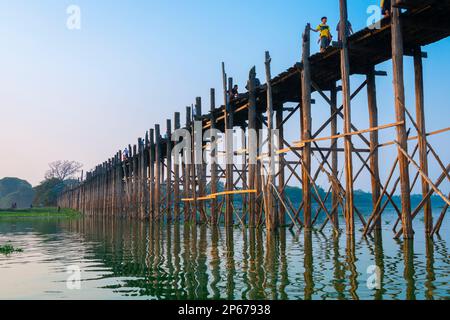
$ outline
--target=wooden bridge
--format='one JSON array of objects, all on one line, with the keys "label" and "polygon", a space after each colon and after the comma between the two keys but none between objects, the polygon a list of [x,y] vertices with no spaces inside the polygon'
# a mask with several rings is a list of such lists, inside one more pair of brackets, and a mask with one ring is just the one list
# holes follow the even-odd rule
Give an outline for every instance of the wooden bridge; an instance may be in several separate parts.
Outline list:
[{"label": "wooden bridge", "polygon": [[[331,228],[339,233],[339,215],[343,214],[347,235],[355,235],[355,219],[360,219],[366,235],[381,229],[382,212],[391,205],[399,217],[394,226],[395,237],[414,238],[412,220],[423,213],[426,233],[429,237],[439,232],[450,202],[449,197],[440,191],[441,184],[450,182],[450,164],[444,164],[427,138],[432,135],[449,133],[450,127],[431,132],[426,130],[424,104],[422,58],[426,57],[422,47],[450,36],[450,1],[416,0],[393,0],[390,18],[383,19],[378,27],[370,26],[348,37],[342,27],[339,41],[322,53],[310,56],[310,25],[306,27],[303,36],[302,61],[277,77],[271,78],[271,56],[266,52],[266,84],[258,85],[255,69],[250,70],[247,93],[234,97],[230,95],[234,79],[228,78],[223,64],[223,106],[216,107],[215,90],[211,88],[210,111],[206,114],[202,113],[202,99],[197,97],[195,108],[186,107],[185,129],[194,134],[196,121],[201,121],[202,134],[210,129],[224,131],[239,127],[248,132],[265,128],[266,137],[245,134],[243,146],[267,144],[269,152],[265,153],[260,149],[256,161],[252,161],[248,148],[237,149],[227,136],[225,156],[230,160],[225,166],[204,159],[191,163],[183,160],[199,157],[198,153],[172,152],[178,143],[172,142],[173,131],[181,128],[180,112],[175,113],[173,122],[168,119],[164,138],[159,123],[133,146],[129,145],[130,155],[125,161],[121,152],[88,173],[78,186],[68,189],[59,199],[59,206],[73,208],[87,215],[120,216],[170,222],[179,220],[215,225],[223,222],[227,227],[237,223],[254,227],[265,226],[269,231],[286,225],[307,230]],[[376,65],[391,59],[393,66],[395,117],[391,123],[379,124],[375,77],[387,75],[375,69]],[[368,172],[371,179],[373,209],[368,219],[354,203],[354,184],[363,172]],[[405,105],[403,56],[414,56],[416,102],[414,115]],[[367,89],[369,121],[370,127],[362,130],[351,119],[351,102],[363,89]],[[384,148],[397,148],[398,156],[392,167],[382,169],[389,173],[384,181],[380,178],[379,157]],[[316,92],[330,107],[321,114],[330,113],[325,119],[311,119],[312,92]],[[296,114],[300,115],[301,136],[297,142],[286,141],[284,131],[286,125]],[[433,221],[431,199],[434,194],[440,196],[446,205],[437,221]],[[286,192],[288,185],[302,186],[301,204],[295,203]],[[417,207],[411,207],[411,190],[421,182],[423,199]],[[217,140],[212,138],[202,146],[212,160],[218,157]],[[439,177],[429,177],[428,162],[430,155],[443,171]],[[395,128],[396,134],[391,141],[379,142],[379,130]],[[365,75],[365,81],[352,93],[350,88],[351,75]],[[320,194],[317,181],[323,174],[329,180],[326,196]],[[347,0],[340,0],[340,21],[347,21]],[[400,206],[392,198],[399,188],[401,196]],[[278,163],[276,172],[267,173],[274,161]],[[343,133],[337,130],[340,119],[343,125]],[[337,104],[338,94],[342,95],[342,105]],[[416,144],[413,149],[408,148],[408,142]],[[341,158],[343,170],[338,170]],[[353,167],[357,160],[361,168]],[[312,120],[318,129],[313,131]],[[239,157],[241,164],[234,164]],[[285,107],[293,103],[297,107]],[[217,188],[224,184],[224,190]]]}]

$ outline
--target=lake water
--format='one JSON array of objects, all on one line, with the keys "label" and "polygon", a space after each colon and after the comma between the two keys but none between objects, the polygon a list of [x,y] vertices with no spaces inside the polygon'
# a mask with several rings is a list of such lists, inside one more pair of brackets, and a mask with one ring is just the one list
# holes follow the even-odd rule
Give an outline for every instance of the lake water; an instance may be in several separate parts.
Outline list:
[{"label": "lake water", "polygon": [[[432,241],[425,241],[423,234],[423,224],[418,216],[415,222],[416,238],[413,243],[393,240],[392,226],[395,221],[393,214],[385,214],[382,238],[364,240],[358,232],[354,242],[347,240],[345,233],[338,237],[327,231],[306,236],[304,232],[285,230],[269,237],[264,230],[214,228],[202,226],[178,225],[158,225],[126,220],[82,218],[74,220],[54,219],[0,219],[0,245],[9,242],[25,251],[7,256],[0,255],[0,299],[297,299],[450,299],[450,286],[449,223],[447,218],[442,228],[442,237],[437,237]],[[382,286],[377,289],[372,287],[378,283]],[[79,270],[80,282],[76,280]]]}]

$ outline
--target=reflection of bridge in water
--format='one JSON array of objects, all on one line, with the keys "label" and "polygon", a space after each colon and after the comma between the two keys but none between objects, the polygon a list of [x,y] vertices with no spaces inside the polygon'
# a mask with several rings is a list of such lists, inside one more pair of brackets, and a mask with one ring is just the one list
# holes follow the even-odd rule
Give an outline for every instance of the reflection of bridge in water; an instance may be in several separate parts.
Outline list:
[{"label": "reflection of bridge in water", "polygon": [[[332,236],[332,230],[326,234],[308,233],[304,238],[285,229],[280,229],[276,236],[268,237],[262,228],[237,229],[179,224],[172,225],[105,218],[88,218],[69,222],[64,228],[81,235],[86,242],[95,246],[90,258],[103,263],[107,268],[105,277],[106,283],[116,284],[105,288],[124,296],[137,296],[162,299],[357,299],[439,299],[448,297],[447,284],[450,278],[447,243],[439,238],[434,241],[424,239],[423,233],[417,237],[426,242],[426,247],[413,250],[411,240],[402,244],[388,237],[371,242],[363,240],[355,243],[343,236]],[[367,289],[367,269],[371,264],[380,268],[380,290]]]},{"label": "reflection of bridge in water", "polygon": [[[175,146],[172,140],[172,120],[167,120],[167,136],[162,138],[160,125],[156,125],[132,149],[131,157],[123,162],[121,152],[88,173],[80,185],[67,191],[59,200],[61,206],[77,209],[88,215],[125,216],[158,221],[193,221],[214,226],[223,221],[227,227],[236,223],[253,227],[265,226],[270,231],[287,224],[305,230],[330,228],[338,233],[341,211],[344,217],[346,233],[351,236],[355,234],[355,221],[361,222],[364,236],[381,229],[382,215],[387,206],[393,206],[398,219],[394,227],[396,237],[414,238],[413,219],[423,214],[426,234],[430,236],[439,232],[450,201],[440,190],[441,184],[450,182],[449,165],[445,165],[427,139],[431,135],[442,134],[450,130],[438,128],[434,131],[426,131],[423,84],[422,47],[450,36],[450,26],[447,21],[450,14],[450,1],[419,0],[398,0],[393,2],[391,18],[383,20],[379,29],[366,28],[347,38],[343,29],[341,33],[342,41],[323,53],[310,56],[310,28],[306,27],[303,39],[303,61],[272,79],[270,54],[266,54],[266,84],[257,88],[254,68],[250,73],[248,84],[249,92],[235,99],[230,99],[229,90],[234,83],[223,70],[224,105],[216,109],[215,91],[211,90],[211,111],[206,115],[202,113],[202,100],[197,98],[194,112],[188,106],[185,128],[194,133],[194,120],[202,122],[202,132],[211,129],[224,130],[240,127],[246,130],[267,128],[267,136],[259,142],[266,142],[270,150],[252,162],[249,150],[236,151],[227,140],[226,155],[230,161],[224,168],[217,164],[203,164],[178,163],[179,158],[188,159],[188,154],[171,153]],[[390,124],[379,125],[375,78],[386,74],[375,70],[377,64],[393,59],[395,118]],[[371,180],[373,209],[368,219],[355,204],[354,195],[355,184],[360,181],[363,172],[367,172]],[[416,101],[415,114],[406,108],[403,68],[404,55],[414,57]],[[369,129],[360,130],[351,119],[351,100],[365,88],[368,98]],[[311,92],[316,92],[329,106],[330,116],[325,121],[311,117]],[[284,139],[284,126],[300,113],[301,141],[290,143]],[[383,172],[390,172],[385,179],[380,178],[379,160],[387,148],[397,148],[398,156],[390,168],[382,168]],[[440,215],[434,221],[430,199],[435,193],[447,204]],[[302,202],[296,204],[286,192],[287,186],[295,183],[302,186]],[[411,190],[421,182],[423,199],[417,207],[411,207]],[[379,142],[378,131],[395,127],[396,134],[391,141]],[[355,92],[350,92],[350,75],[364,75],[365,79]],[[280,164],[277,172],[268,176],[263,163],[266,159],[270,164],[277,160]],[[329,180],[326,196],[319,194],[317,184],[321,177]],[[212,140],[207,143],[210,158],[215,159],[217,141]],[[340,0],[341,21],[347,21],[347,5],[345,0]],[[429,176],[429,165],[443,170],[439,177]],[[257,137],[247,134],[244,138],[244,145],[253,146]],[[174,129],[180,129],[180,113],[175,113]],[[391,198],[400,189],[401,205],[397,204]],[[238,157],[243,159],[243,165],[239,167],[233,163]],[[343,134],[338,132],[338,119],[342,119]],[[219,182],[224,182],[225,190],[217,190]],[[342,107],[338,103],[339,91],[342,96]],[[280,131],[274,142],[274,128]],[[296,108],[285,107],[290,103],[296,103]],[[280,149],[274,150],[275,141]],[[407,143],[414,143],[413,149]],[[343,171],[338,170],[341,163]]]}]

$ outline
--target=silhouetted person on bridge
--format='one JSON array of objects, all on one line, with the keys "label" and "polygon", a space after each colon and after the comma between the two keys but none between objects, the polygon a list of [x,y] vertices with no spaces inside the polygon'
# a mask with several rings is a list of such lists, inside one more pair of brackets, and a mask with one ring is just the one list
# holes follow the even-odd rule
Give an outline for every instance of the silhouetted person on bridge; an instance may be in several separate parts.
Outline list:
[{"label": "silhouetted person on bridge", "polygon": [[385,18],[390,16],[391,6],[391,0],[381,0],[381,4],[380,4],[382,12],[382,14]]}]

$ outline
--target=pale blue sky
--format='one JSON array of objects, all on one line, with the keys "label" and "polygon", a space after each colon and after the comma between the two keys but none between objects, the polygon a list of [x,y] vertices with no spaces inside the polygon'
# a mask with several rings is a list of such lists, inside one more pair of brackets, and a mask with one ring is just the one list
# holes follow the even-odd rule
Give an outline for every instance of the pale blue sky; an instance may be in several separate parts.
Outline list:
[{"label": "pale blue sky", "polygon": [[[214,87],[221,93],[220,63],[225,60],[228,72],[243,89],[250,68],[255,64],[262,80],[263,74],[264,51],[270,50],[273,60],[273,75],[282,72],[300,59],[300,36],[306,23],[319,24],[321,16],[327,15],[334,31],[338,18],[338,0],[309,1],[305,0],[225,1],[198,0],[184,1],[152,0],[146,1],[90,0],[0,0],[0,91],[1,111],[0,141],[3,151],[0,169],[0,176],[18,176],[35,184],[42,180],[48,163],[60,159],[80,160],[88,170],[129,143],[133,143],[149,128],[160,122],[165,129],[165,119],[172,118],[175,111],[184,112],[186,106],[194,102],[196,96],[203,96],[205,111],[208,107],[209,88]],[[429,132],[449,126],[448,86],[450,39],[425,48],[430,58],[424,61],[427,119]],[[377,79],[381,125],[394,121],[391,77]],[[379,0],[349,0],[349,15],[356,31],[363,28],[368,17],[366,10],[369,5],[378,4]],[[367,108],[365,92],[353,104],[353,120],[359,128],[367,128]],[[82,15],[80,31],[69,31],[66,27],[66,8],[72,4],[80,6]],[[409,109],[414,112],[414,80],[411,59],[405,57],[405,77]],[[430,140],[439,152],[444,162],[448,163],[450,156],[446,143],[448,135]],[[313,109],[315,119],[325,119],[329,108],[316,96],[318,102]],[[289,123],[287,139],[291,141],[298,140],[298,121]],[[381,164],[385,168],[390,167],[396,152],[386,152]],[[391,63],[386,63],[377,67],[391,74]],[[369,183],[364,176],[357,187],[368,189]],[[362,77],[352,77],[352,87],[359,85]],[[383,141],[391,140],[393,131],[389,131]],[[433,169],[432,177],[439,173]],[[223,101],[219,94],[216,100]]]}]

